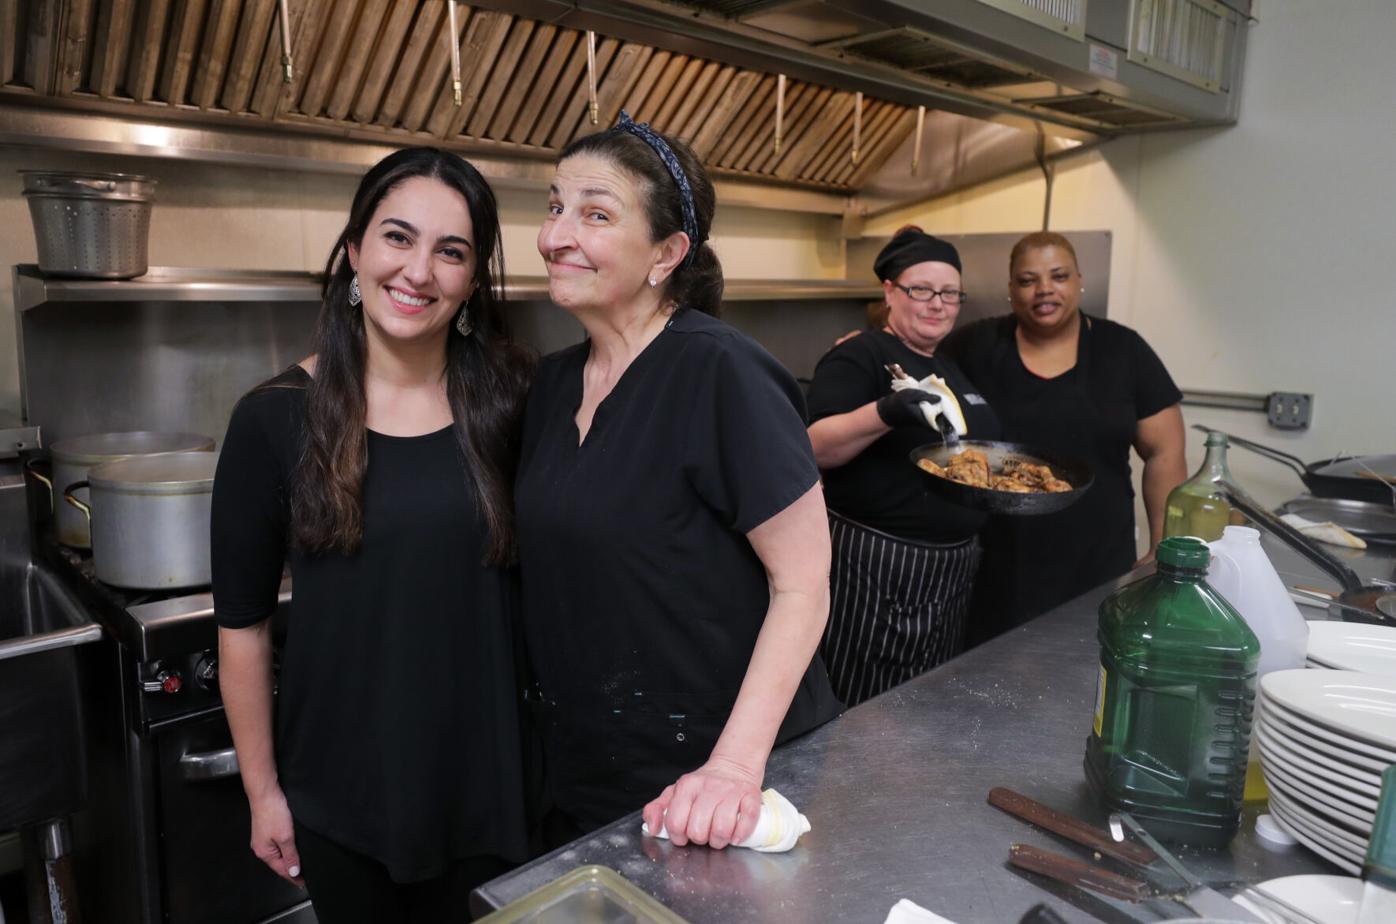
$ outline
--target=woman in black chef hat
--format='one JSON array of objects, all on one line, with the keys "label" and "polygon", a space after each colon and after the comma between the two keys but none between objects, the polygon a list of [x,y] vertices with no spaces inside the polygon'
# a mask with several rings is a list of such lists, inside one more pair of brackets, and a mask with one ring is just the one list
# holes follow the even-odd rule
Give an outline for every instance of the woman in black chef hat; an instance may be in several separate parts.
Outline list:
[{"label": "woman in black chef hat", "polygon": [[[962,649],[970,591],[981,556],[977,536],[987,516],[941,500],[925,491],[923,476],[908,460],[913,448],[942,439],[941,430],[953,427],[962,438],[997,439],[1000,428],[995,414],[955,363],[937,353],[937,347],[953,328],[965,298],[959,255],[951,244],[913,227],[898,232],[873,263],[889,307],[884,327],[839,343],[819,361],[808,396],[809,434],[824,481],[832,535],[831,611],[821,647],[835,692],[849,707],[944,662]],[[894,390],[887,366],[894,364],[924,386]]]}]

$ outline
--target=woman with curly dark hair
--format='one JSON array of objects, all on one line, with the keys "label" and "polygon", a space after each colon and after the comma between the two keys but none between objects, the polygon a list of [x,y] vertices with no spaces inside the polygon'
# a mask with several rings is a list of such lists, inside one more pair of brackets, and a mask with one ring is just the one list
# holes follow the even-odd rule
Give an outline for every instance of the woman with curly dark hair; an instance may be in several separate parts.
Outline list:
[{"label": "woman with curly dark hair", "polygon": [[[246,395],[233,412],[215,480],[212,530],[215,610],[220,624],[220,685],[251,811],[251,848],[275,873],[307,886],[320,922],[446,920],[461,909],[471,888],[524,858],[527,847],[510,613],[517,593],[510,564],[516,547],[511,491],[529,362],[512,341],[498,299],[503,267],[497,207],[489,186],[472,166],[452,153],[413,147],[388,156],[365,174],[329,260],[312,355]],[[271,623],[284,562],[289,559],[295,594],[274,682]]]}]

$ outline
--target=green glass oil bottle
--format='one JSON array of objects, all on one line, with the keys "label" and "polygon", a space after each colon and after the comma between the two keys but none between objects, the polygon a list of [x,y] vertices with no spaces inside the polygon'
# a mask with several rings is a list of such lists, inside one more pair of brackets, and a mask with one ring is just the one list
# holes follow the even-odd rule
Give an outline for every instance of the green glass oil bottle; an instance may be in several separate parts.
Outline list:
[{"label": "green glass oil bottle", "polygon": [[1210,554],[1206,544],[1193,537],[1171,537],[1159,543],[1156,573],[1117,590],[1100,604],[1098,624],[1100,663],[1093,727],[1086,746],[1085,775],[1112,811],[1128,811],[1161,841],[1217,847],[1228,843],[1238,829],[1246,774],[1260,643],[1239,613],[1205,581]]},{"label": "green glass oil bottle", "polygon": [[1195,536],[1209,542],[1219,539],[1224,529],[1231,521],[1232,509],[1220,485],[1231,478],[1227,463],[1228,438],[1224,435],[1210,430],[1205,440],[1206,454],[1203,464],[1194,475],[1171,491],[1166,500],[1163,536]]}]

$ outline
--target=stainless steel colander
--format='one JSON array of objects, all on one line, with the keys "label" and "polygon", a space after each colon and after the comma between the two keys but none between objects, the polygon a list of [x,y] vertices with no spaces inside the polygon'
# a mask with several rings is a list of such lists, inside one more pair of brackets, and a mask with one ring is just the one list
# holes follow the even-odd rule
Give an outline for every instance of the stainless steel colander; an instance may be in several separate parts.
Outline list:
[{"label": "stainless steel colander", "polygon": [[148,265],[147,250],[150,217],[155,181],[147,177],[124,174],[37,171],[21,171],[24,197],[28,200],[36,236],[39,267],[44,274],[85,278],[124,279],[145,274]]}]

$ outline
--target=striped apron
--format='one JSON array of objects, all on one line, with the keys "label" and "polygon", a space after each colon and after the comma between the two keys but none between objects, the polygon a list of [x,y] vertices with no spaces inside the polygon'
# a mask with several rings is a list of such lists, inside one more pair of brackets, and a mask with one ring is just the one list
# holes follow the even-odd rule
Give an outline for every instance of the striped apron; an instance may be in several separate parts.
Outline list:
[{"label": "striped apron", "polygon": [[820,649],[835,693],[849,708],[944,662],[961,652],[972,585],[982,553],[977,537],[950,544],[934,544],[898,538],[860,524],[830,510],[832,553],[830,615]]}]

